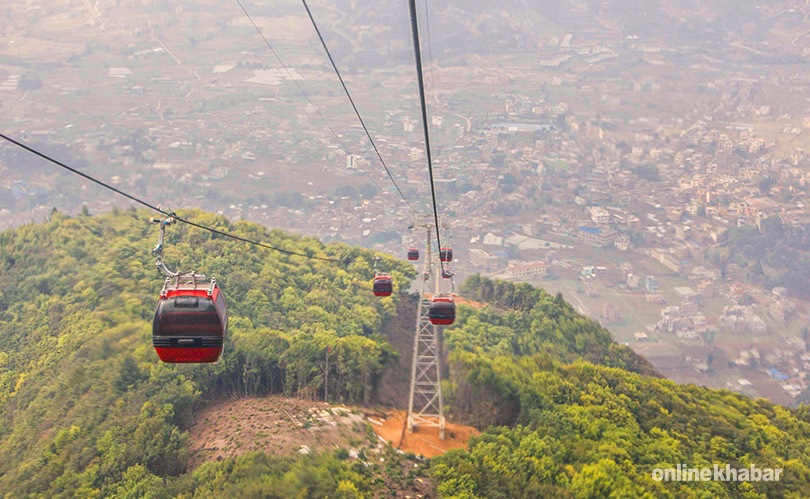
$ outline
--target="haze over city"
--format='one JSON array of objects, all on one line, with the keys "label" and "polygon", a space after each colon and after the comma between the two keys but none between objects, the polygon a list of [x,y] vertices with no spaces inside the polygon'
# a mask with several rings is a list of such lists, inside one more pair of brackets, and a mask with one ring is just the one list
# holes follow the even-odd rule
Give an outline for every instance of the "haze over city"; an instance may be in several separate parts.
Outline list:
[{"label": "haze over city", "polygon": [[[438,197],[449,223],[459,278],[475,272],[533,284],[561,294],[581,312],[604,324],[616,339],[645,356],[667,377],[793,404],[806,399],[810,265],[807,203],[809,106],[807,60],[810,44],[807,2],[635,1],[550,2],[445,2],[431,6],[423,46]],[[250,5],[251,15],[283,63],[273,54],[235,2],[88,1],[15,2],[2,12],[3,45],[0,49],[0,96],[6,132],[114,185],[169,209],[196,207],[271,227],[377,249],[399,257],[421,238],[408,232],[412,214],[394,190],[355,117],[311,26],[296,1]],[[418,209],[427,212],[429,194],[406,7],[398,3],[351,1],[314,3],[328,43],[390,170]],[[16,148],[0,148],[0,225],[5,228],[43,219],[52,211],[100,213],[129,204]]]}]

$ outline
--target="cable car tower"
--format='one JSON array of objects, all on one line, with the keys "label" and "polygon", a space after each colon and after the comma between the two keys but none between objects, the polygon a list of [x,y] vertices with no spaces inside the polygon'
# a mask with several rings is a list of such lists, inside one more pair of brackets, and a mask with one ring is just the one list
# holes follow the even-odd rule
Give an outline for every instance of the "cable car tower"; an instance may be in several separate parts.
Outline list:
[{"label": "cable car tower", "polygon": [[[438,294],[440,282],[441,265],[432,265],[438,262],[438,255],[431,251],[431,234],[435,227],[432,218],[427,217],[422,221],[418,219],[410,228],[414,230],[425,229],[426,241],[422,272],[419,287],[419,304],[417,309],[408,411],[407,428],[412,434],[417,427],[438,427],[440,440],[445,438],[445,423],[441,385],[442,364],[441,359],[441,328],[431,323],[429,314],[432,302],[432,278]],[[435,256],[437,262],[432,261]]]}]

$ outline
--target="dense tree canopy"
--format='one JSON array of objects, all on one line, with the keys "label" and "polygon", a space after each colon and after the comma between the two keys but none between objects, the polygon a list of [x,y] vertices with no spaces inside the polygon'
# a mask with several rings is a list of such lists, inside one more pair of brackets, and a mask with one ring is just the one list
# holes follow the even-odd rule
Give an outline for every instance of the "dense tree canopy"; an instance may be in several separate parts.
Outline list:
[{"label": "dense tree canopy", "polygon": [[[371,293],[371,252],[289,235],[199,212],[182,213],[200,223],[298,252],[347,260],[347,265],[286,255],[228,239],[181,224],[168,230],[165,261],[172,267],[215,275],[229,303],[230,326],[223,359],[216,365],[167,365],[160,363],[150,345],[151,319],[161,284],[150,253],[157,233],[146,212],[117,210],[101,217],[52,215],[47,224],[26,226],[0,234],[0,326],[0,415],[0,495],[94,496],[143,490],[186,471],[189,450],[184,430],[194,409],[212,397],[307,391],[323,398],[328,373],[330,401],[367,402],[379,374],[395,353],[376,331],[395,312],[397,296],[376,300]],[[406,285],[413,273],[411,265],[385,258],[381,264],[392,273],[397,289]]]},{"label": "dense tree canopy", "polygon": [[[434,460],[432,471],[441,495],[451,497],[749,497],[807,497],[810,493],[810,414],[805,406],[795,411],[760,400],[752,400],[727,391],[680,385],[650,375],[650,366],[627,349],[611,342],[605,329],[577,314],[564,301],[526,285],[493,281],[474,276],[462,288],[467,295],[497,305],[478,309],[463,306],[457,325],[446,331],[451,377],[447,385],[448,403],[457,414],[483,427],[496,424],[472,442],[469,451],[454,451]],[[726,463],[734,467],[784,468],[781,481],[714,481],[655,482],[653,469],[676,468],[680,463],[696,469]]]},{"label": "dense tree canopy", "polygon": [[[181,225],[170,228],[165,257],[171,267],[215,275],[229,302],[230,329],[222,362],[212,365],[168,365],[160,363],[150,344],[151,320],[161,283],[149,253],[156,233],[145,212],[116,210],[100,217],[53,214],[47,223],[0,232],[0,495],[14,497],[359,497],[383,493],[383,471],[339,452],[292,458],[253,453],[188,469],[189,439],[187,429],[195,410],[215,398],[275,393],[302,394],[359,404],[368,403],[380,376],[397,354],[379,332],[386,321],[414,319],[397,317],[397,305],[415,272],[409,264],[386,258],[380,263],[393,274],[396,291],[390,298],[372,299],[372,252],[286,234],[200,212],[182,213],[198,222],[298,252],[344,260],[344,265],[279,254]],[[458,497],[810,497],[810,412],[805,406],[792,410],[725,391],[678,385],[660,378],[646,361],[612,340],[606,329],[578,314],[562,298],[524,284],[512,284],[474,276],[461,286],[461,295],[484,306],[460,305],[456,324],[445,329],[448,374],[445,383],[446,404],[453,418],[485,429],[466,450],[452,451],[429,464],[439,495]],[[785,469],[779,482],[656,482],[651,472],[681,464],[704,468],[716,464]],[[391,449],[383,460],[401,459]]]}]

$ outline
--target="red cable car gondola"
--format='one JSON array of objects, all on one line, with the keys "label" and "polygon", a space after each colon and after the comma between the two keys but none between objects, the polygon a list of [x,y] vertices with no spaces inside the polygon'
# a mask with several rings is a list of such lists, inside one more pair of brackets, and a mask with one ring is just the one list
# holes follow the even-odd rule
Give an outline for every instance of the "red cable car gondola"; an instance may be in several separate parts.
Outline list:
[{"label": "red cable car gondola", "polygon": [[221,356],[228,326],[227,309],[225,299],[214,279],[206,280],[204,276],[197,274],[187,274],[167,278],[156,308],[153,324],[153,345],[159,358],[166,363],[205,363],[216,362]]},{"label": "red cable car gondola", "polygon": [[440,249],[440,258],[441,262],[451,262],[453,259],[453,252],[452,248],[448,247],[443,247],[441,248]]},{"label": "red cable car gondola", "polygon": [[390,275],[383,273],[375,275],[373,282],[373,292],[375,296],[379,297],[383,297],[390,296],[393,291],[393,286],[392,279]]},{"label": "red cable car gondola", "polygon": [[417,248],[413,247],[408,250],[408,260],[411,261],[417,261],[419,258],[419,252]]},{"label": "red cable car gondola", "polygon": [[435,296],[432,301],[429,310],[429,319],[432,325],[449,325],[454,323],[455,317],[455,304],[453,298],[449,296]]}]

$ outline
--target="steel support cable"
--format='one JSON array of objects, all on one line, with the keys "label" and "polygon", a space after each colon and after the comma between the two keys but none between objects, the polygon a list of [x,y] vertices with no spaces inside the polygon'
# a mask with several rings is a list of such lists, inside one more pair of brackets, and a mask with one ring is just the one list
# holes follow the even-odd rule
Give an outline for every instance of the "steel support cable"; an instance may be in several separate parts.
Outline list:
[{"label": "steel support cable", "polygon": [[91,176],[65,164],[25,144],[0,133],[0,137],[10,143],[68,171],[118,194],[132,201],[168,217],[172,217],[179,222],[228,238],[289,255],[324,261],[348,264],[348,260],[314,256],[281,248],[226,232],[191,221],[178,216],[174,213],[166,210],[125,192]]},{"label": "steel support cable", "polygon": [[369,131],[348,89],[325,41],[310,9],[306,0],[302,0],[303,5],[331,64],[349,101],[371,145],[384,169],[400,196],[414,214],[418,214],[406,197],[400,188],[383,159],[380,152]]},{"label": "steel support cable", "polygon": [[333,135],[341,145],[344,151],[348,154],[352,153],[329,123],[318,107],[313,102],[307,93],[299,83],[272,46],[269,41],[264,35],[260,28],[246,9],[240,0],[235,0],[250,22],[271,52],[276,58],[282,67],[287,73],[291,80],[310,105],[311,105]]},{"label": "steel support cable", "polygon": [[416,7],[415,0],[409,0],[411,24],[418,85],[421,111],[425,142],[426,155],[428,167],[432,204],[437,242],[439,250],[441,271],[444,276],[445,268],[444,262],[441,257],[441,239],[438,212],[434,181],[427,114],[421,55]]},{"label": "steel support cable", "polygon": [[429,60],[429,65],[428,65],[430,80],[430,87],[433,99],[436,104],[438,102],[435,91],[434,62],[432,51],[430,20],[428,0],[424,0],[425,18],[425,23],[427,39],[427,44]]}]

